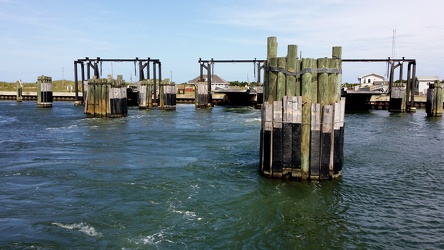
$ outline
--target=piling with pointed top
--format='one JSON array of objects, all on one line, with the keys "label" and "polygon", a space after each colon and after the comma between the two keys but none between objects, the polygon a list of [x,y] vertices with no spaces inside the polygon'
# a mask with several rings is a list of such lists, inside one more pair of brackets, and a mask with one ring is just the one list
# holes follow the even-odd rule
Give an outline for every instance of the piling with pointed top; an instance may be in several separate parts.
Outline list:
[{"label": "piling with pointed top", "polygon": [[317,60],[309,58],[297,59],[297,45],[288,46],[287,58],[277,57],[277,43],[275,37],[269,37],[267,45],[267,62],[265,63],[264,102],[262,106],[262,115],[260,155],[260,171],[262,175],[277,178],[313,179],[317,180],[338,178],[342,174],[343,154],[343,135],[345,98],[340,98],[341,62],[341,47],[333,47],[332,58],[321,58]]}]

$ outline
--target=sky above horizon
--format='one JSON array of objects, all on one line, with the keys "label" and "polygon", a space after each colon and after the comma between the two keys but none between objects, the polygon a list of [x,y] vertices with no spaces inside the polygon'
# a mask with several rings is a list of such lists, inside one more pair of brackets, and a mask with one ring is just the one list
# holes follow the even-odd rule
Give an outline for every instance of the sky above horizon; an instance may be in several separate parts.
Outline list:
[{"label": "sky above horizon", "polygon": [[[359,0],[319,0],[315,1],[281,0],[215,0],[211,1],[185,0],[148,1],[138,0],[112,1],[58,0],[0,0],[0,29],[2,33],[0,41],[0,81],[14,82],[20,79],[24,82],[35,82],[40,74],[50,76],[55,80],[74,79],[74,60],[90,57],[132,59],[136,57],[160,59],[162,65],[162,78],[170,78],[177,83],[187,82],[199,75],[199,58],[220,60],[266,59],[267,37],[276,36],[278,43],[278,56],[285,56],[289,44],[298,44],[299,54],[305,58],[331,57],[332,46],[342,46],[342,58],[347,59],[384,59],[389,57],[415,59],[417,63],[417,76],[437,76],[444,79],[444,48],[441,44],[444,39],[444,1],[428,0]],[[229,81],[256,81],[253,63],[229,63],[214,65],[214,73]],[[343,82],[355,83],[358,77],[371,73],[387,76],[387,67],[386,63],[343,63]],[[119,73],[127,81],[138,81],[133,63],[102,63],[102,78],[112,73],[115,78]]]}]

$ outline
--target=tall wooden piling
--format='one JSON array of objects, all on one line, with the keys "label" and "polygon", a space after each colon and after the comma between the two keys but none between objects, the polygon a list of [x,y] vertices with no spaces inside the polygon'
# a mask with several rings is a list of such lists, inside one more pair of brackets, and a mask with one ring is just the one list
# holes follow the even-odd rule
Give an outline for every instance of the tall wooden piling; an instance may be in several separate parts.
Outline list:
[{"label": "tall wooden piling", "polygon": [[342,51],[340,47],[333,47],[333,58],[321,58],[317,60],[309,58],[298,59],[294,50],[298,47],[294,45],[288,46],[287,59],[277,57],[277,43],[275,38],[269,38],[267,46],[267,61],[265,65],[264,102],[262,109],[262,114],[260,158],[260,171],[263,175],[278,178],[315,179],[315,180],[336,178],[342,175],[343,153],[343,123],[345,99],[340,97],[341,65],[340,61]]},{"label": "tall wooden piling", "polygon": [[433,82],[435,83],[429,83],[429,87],[427,91],[426,112],[428,117],[442,117],[443,107],[443,96],[442,85],[443,84],[438,81]]},{"label": "tall wooden piling", "polygon": [[310,160],[310,143],[311,123],[311,119],[312,89],[312,75],[311,70],[313,67],[313,60],[308,58],[301,59],[301,86],[302,110],[302,117],[301,140],[301,178],[305,179],[309,178]]},{"label": "tall wooden piling", "polygon": [[51,77],[42,75],[38,77],[37,82],[37,106],[40,107],[52,107],[53,98],[52,87],[52,79]]},{"label": "tall wooden piling", "polygon": [[[334,60],[330,60],[331,66],[330,64],[330,68],[332,68],[337,69],[337,70],[336,74],[330,74],[329,79],[329,81],[335,80],[335,84],[330,83],[334,87],[334,91],[330,92],[334,94],[334,98],[331,99],[331,103],[335,100],[340,100],[341,98],[341,94],[342,74],[342,47],[338,46],[334,46],[332,49],[332,59]],[[334,79],[333,75],[337,77]]]},{"label": "tall wooden piling", "polygon": [[287,72],[292,73],[286,77],[286,90],[285,94],[289,96],[295,96],[300,95],[300,84],[297,84],[296,81],[297,79],[295,75],[292,75],[298,71],[299,66],[297,54],[297,45],[288,45],[288,49],[286,67]]},{"label": "tall wooden piling", "polygon": [[22,81],[17,81],[16,84],[17,88],[16,97],[16,101],[18,102],[22,102],[23,98],[22,94],[23,92],[23,86],[21,82]]},{"label": "tall wooden piling", "polygon": [[160,109],[165,110],[175,110],[176,108],[176,100],[177,86],[173,83],[168,83],[166,84],[161,84],[160,89],[160,95],[159,93],[160,99]]},{"label": "tall wooden piling", "polygon": [[[264,71],[264,82],[268,82],[268,84],[264,86],[264,100],[272,101],[275,99],[276,91],[277,72],[273,71],[274,70],[270,70],[268,71]],[[267,47],[267,60],[265,63],[266,67],[271,68],[276,68],[277,66],[277,46],[278,46],[276,37],[270,37],[268,38]]]},{"label": "tall wooden piling", "polygon": [[141,81],[138,84],[139,96],[138,101],[139,99],[139,103],[138,105],[139,109],[148,109],[152,108],[153,98],[153,82],[150,80],[146,79]]},{"label": "tall wooden piling", "polygon": [[86,99],[84,113],[89,117],[100,117],[98,118],[108,117],[110,118],[127,116],[128,109],[127,106],[127,96],[125,82],[120,74],[116,80],[111,78],[110,76],[106,79],[101,78],[97,79],[96,78],[88,80],[87,97]]}]

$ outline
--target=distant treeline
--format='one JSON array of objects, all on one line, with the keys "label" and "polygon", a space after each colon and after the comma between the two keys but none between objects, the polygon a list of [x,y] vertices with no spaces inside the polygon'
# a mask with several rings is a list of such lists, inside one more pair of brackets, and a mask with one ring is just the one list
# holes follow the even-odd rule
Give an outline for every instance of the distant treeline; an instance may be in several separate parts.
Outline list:
[{"label": "distant treeline", "polygon": [[230,81],[229,84],[229,86],[234,86],[245,87],[246,85],[250,85],[248,86],[253,87],[258,86],[257,82],[248,82],[250,83],[243,81],[242,82],[236,81]]}]

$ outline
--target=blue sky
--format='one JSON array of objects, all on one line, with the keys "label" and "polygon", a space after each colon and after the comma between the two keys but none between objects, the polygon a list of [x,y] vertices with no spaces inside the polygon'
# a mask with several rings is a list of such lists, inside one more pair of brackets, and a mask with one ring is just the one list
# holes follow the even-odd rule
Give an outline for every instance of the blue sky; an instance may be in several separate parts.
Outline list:
[{"label": "blue sky", "polygon": [[[417,75],[444,78],[444,20],[444,1],[430,0],[317,0],[312,1],[286,0],[164,0],[160,1],[144,0],[107,1],[79,0],[0,0],[0,81],[14,82],[20,79],[25,82],[35,82],[38,75],[52,76],[54,80],[63,79],[74,80],[74,60],[87,57],[116,58],[156,58],[162,62],[162,76],[178,83],[186,82],[199,75],[198,59],[265,59],[267,37],[276,36],[279,44],[277,56],[286,56],[288,44],[296,44],[303,57],[311,58],[330,57],[332,46],[342,46],[344,58],[386,58],[394,54],[396,58],[413,58],[417,60]],[[215,73],[229,81],[255,81],[253,64],[230,64],[215,64]],[[358,77],[370,73],[386,74],[387,66],[383,63],[343,63],[343,82],[356,82]],[[132,63],[103,63],[102,77],[112,73],[123,75],[126,81],[137,80]],[[395,50],[392,50],[393,30],[396,30]]]}]

